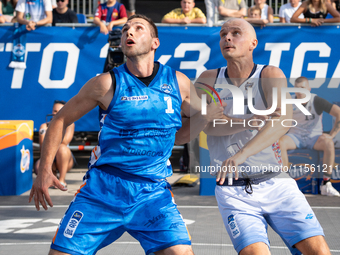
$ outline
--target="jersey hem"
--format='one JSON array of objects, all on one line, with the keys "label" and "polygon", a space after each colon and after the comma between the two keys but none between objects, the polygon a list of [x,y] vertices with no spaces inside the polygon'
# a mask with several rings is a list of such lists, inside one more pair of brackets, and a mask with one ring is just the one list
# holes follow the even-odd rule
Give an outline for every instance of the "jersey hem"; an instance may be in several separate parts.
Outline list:
[{"label": "jersey hem", "polygon": [[166,244],[162,245],[155,248],[150,249],[145,253],[148,255],[148,254],[162,250],[176,245],[191,245],[191,241],[185,240],[179,240]]}]

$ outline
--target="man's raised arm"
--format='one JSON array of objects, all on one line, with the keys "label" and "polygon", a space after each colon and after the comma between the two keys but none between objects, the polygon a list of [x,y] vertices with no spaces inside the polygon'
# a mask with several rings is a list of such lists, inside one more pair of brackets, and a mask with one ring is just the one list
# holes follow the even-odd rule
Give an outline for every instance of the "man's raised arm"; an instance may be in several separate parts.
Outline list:
[{"label": "man's raised arm", "polygon": [[106,73],[91,79],[84,85],[77,95],[70,99],[54,117],[50,123],[44,139],[41,151],[41,159],[37,177],[32,187],[29,198],[29,202],[31,202],[33,197],[37,210],[40,210],[40,203],[46,211],[47,209],[46,201],[52,208],[53,205],[47,189],[51,186],[55,186],[63,191],[67,190],[52,173],[52,165],[60,143],[62,142],[67,127],[83,116],[98,105],[100,105],[104,110],[109,105],[110,99],[110,94],[112,100],[113,93],[108,93],[111,88],[112,91],[112,82],[110,76],[110,74]]}]

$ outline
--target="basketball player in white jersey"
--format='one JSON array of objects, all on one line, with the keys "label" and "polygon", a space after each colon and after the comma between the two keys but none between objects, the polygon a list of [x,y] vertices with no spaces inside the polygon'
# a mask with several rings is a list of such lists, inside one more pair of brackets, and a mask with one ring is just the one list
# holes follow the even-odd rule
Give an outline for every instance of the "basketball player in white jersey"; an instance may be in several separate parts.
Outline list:
[{"label": "basketball player in white jersey", "polygon": [[[330,181],[333,169],[335,165],[335,151],[333,139],[340,129],[340,107],[331,103],[324,99],[317,96],[316,94],[312,94],[311,99],[304,105],[311,114],[310,116],[306,116],[298,109],[294,107],[293,112],[293,119],[297,121],[297,126],[290,129],[287,135],[280,138],[280,145],[282,156],[283,165],[288,166],[289,164],[287,150],[297,149],[295,148],[304,149],[312,149],[324,152],[323,161],[323,165],[325,166],[323,174],[323,181],[320,187],[321,195],[334,196],[340,197],[339,193],[332,185]],[[336,119],[333,127],[329,134],[323,133],[322,118],[323,112],[327,112]],[[295,80],[295,87],[311,90],[307,77],[300,77]],[[296,99],[304,98],[304,94],[296,93]]]},{"label": "basketball player in white jersey", "polygon": [[[281,107],[281,89],[287,87],[285,76],[279,68],[254,64],[252,54],[258,43],[254,28],[246,21],[242,19],[231,19],[224,23],[220,32],[220,46],[223,57],[227,60],[227,67],[206,71],[197,80],[196,85],[207,84],[215,87],[222,100],[227,103],[224,112],[226,120],[241,123],[232,125],[218,125],[208,124],[204,130],[207,135],[207,140],[210,154],[211,166],[238,169],[231,178],[226,181],[227,172],[219,169],[217,173],[215,194],[226,229],[238,254],[243,255],[249,254],[262,255],[270,254],[270,248],[267,231],[268,224],[279,234],[293,254],[331,254],[325,240],[323,231],[314,213],[293,179],[289,178],[287,174],[280,171],[282,165],[278,140],[288,131],[289,121],[292,117],[292,106],[287,106],[286,116],[281,113],[282,109],[276,109],[280,114],[272,117],[273,121],[266,121],[264,126],[260,129],[248,125],[247,121],[255,117],[247,107],[247,92],[251,87],[252,93],[252,102],[256,110],[265,110],[271,107],[274,100],[272,94],[273,87],[277,89],[277,106]],[[233,115],[233,100],[244,100],[245,114]],[[221,88],[221,84],[234,86],[243,93],[244,99],[231,94],[229,89]],[[286,121],[286,125],[281,125],[282,121]],[[286,98],[290,97],[287,92]],[[202,89],[197,90],[202,93]]]}]

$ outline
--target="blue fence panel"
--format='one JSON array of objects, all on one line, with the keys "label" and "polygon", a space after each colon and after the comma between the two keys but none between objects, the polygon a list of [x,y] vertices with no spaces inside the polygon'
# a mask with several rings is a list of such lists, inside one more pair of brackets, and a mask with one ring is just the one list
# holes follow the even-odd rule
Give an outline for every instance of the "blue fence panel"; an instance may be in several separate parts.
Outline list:
[{"label": "blue fence panel", "polygon": [[[0,120],[29,119],[34,121],[35,129],[39,128],[40,124],[46,121],[45,116],[51,112],[53,99],[68,100],[77,93],[82,86],[91,78],[102,72],[107,52],[107,36],[100,34],[98,27],[41,27],[27,34],[27,68],[23,70],[7,68],[10,62],[14,27],[0,26],[0,70],[1,76],[0,89]],[[339,79],[335,79],[330,83],[326,78],[335,78],[340,77],[340,51],[337,50],[340,39],[340,34],[337,26],[325,26],[314,28],[303,26],[269,26],[262,29],[256,26],[259,43],[254,52],[254,63],[267,64],[279,66],[287,77],[297,77],[302,75],[311,78],[317,78],[312,84],[312,92],[332,102],[339,101]],[[219,45],[219,27],[191,27],[181,26],[165,27],[159,27],[160,47],[156,52],[156,59],[184,73],[190,78],[196,78],[204,70],[216,68],[226,65],[226,61],[221,55]],[[76,122],[76,131],[95,131],[99,129],[97,108]],[[332,126],[331,118],[325,115],[324,122],[324,130],[329,131]]]}]

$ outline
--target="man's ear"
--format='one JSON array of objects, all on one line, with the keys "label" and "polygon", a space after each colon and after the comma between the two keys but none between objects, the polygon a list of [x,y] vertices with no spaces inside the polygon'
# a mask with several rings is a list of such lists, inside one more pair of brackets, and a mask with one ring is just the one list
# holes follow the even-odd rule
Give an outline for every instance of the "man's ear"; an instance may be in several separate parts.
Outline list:
[{"label": "man's ear", "polygon": [[258,40],[256,39],[252,39],[250,46],[250,50],[254,50],[257,46],[258,44]]},{"label": "man's ear", "polygon": [[153,39],[152,48],[150,49],[155,50],[160,46],[160,43],[159,38],[153,38],[152,41]]}]

